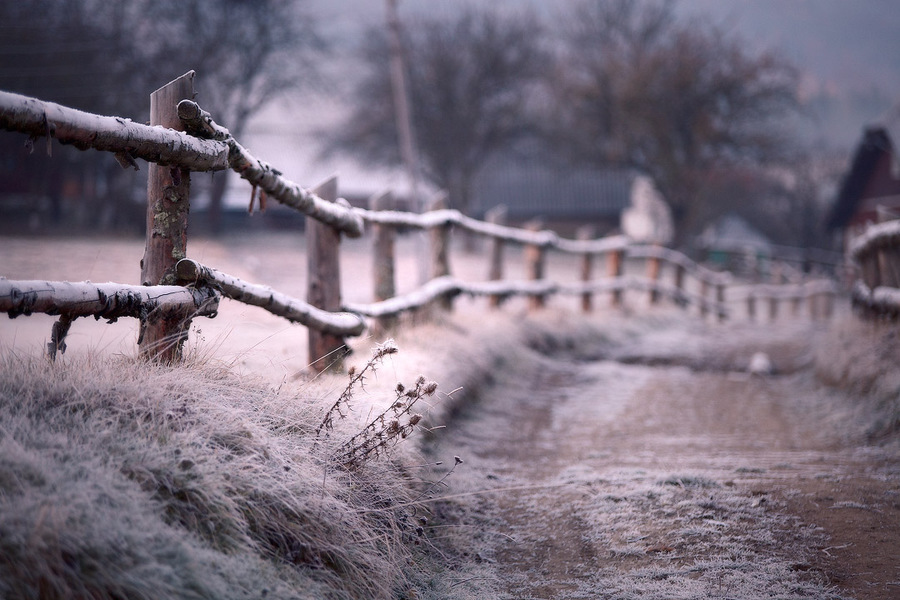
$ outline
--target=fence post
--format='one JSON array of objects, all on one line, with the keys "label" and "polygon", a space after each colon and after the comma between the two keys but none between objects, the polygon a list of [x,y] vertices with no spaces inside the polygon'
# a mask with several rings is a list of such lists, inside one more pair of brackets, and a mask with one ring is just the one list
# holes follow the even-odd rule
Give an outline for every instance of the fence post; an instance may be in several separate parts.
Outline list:
[{"label": "fence post", "polygon": [[[392,298],[396,295],[395,272],[395,245],[396,231],[392,225],[375,223],[373,227],[373,248],[374,296],[376,303]],[[373,212],[393,209],[393,197],[390,191],[372,196],[369,200],[369,207]],[[396,317],[383,317],[377,320],[379,327],[385,331],[391,329],[396,323]]]},{"label": "fence post", "polygon": [[[503,279],[503,257],[505,242],[499,238],[492,238],[491,242],[490,263],[489,267],[488,280],[493,281],[498,281]],[[489,223],[497,225],[506,225],[508,212],[506,206],[498,205],[485,213],[485,220]],[[502,301],[502,297],[498,295],[491,295],[489,298],[489,306],[492,308],[498,308]]]},{"label": "fence post", "polygon": [[[529,280],[538,281],[544,279],[544,268],[545,248],[539,245],[527,244],[524,250],[524,254],[526,274]],[[541,309],[545,306],[545,299],[544,295],[538,294],[529,296],[529,310],[533,311]],[[543,221],[539,219],[535,219],[525,224],[524,228],[530,231],[537,232],[541,230],[543,226]]]},{"label": "fence post", "polygon": [[[654,255],[647,258],[647,276],[651,283],[649,294],[649,304],[654,305],[658,303],[659,297],[659,292],[656,286],[658,284],[660,273],[660,261],[659,257]],[[658,246],[654,244],[651,248],[655,251],[658,250]]]},{"label": "fence post", "polygon": [[[451,224],[433,227],[429,232],[431,256],[431,269],[430,278],[433,279],[444,276],[449,276],[451,272],[449,257]],[[443,210],[447,208],[447,194],[441,191],[432,201],[429,207],[429,211]],[[452,311],[452,297],[444,296],[435,303],[441,308],[448,311]]]},{"label": "fence post", "polygon": [[[623,257],[624,251],[620,248],[609,251],[607,260],[608,276],[618,278],[622,276],[623,272]],[[622,307],[623,291],[620,289],[614,289],[611,296],[611,306],[617,308]]]},{"label": "fence post", "polygon": [[[593,262],[593,255],[589,252],[584,252],[581,258],[581,280],[586,284],[590,282],[592,278]],[[584,241],[590,240],[595,237],[596,231],[594,227],[590,225],[586,225],[579,228],[576,235],[577,239]],[[592,312],[593,306],[591,292],[585,291],[581,297],[581,307],[583,312],[587,313]]]},{"label": "fence post", "polygon": [[709,292],[709,283],[704,275],[703,276],[701,272],[700,287],[700,294],[701,298],[700,307],[700,316],[704,318],[708,315],[708,307],[707,303]]},{"label": "fence post", "polygon": [[747,296],[747,312],[749,320],[755,321],[756,317],[756,296],[754,291],[750,290]]},{"label": "fence post", "polygon": [[[176,263],[186,256],[186,250],[190,186],[190,170],[150,163],[148,170],[148,191],[145,252],[141,261],[141,281],[143,285],[176,284],[174,269]],[[150,319],[142,320],[140,327],[139,344],[142,355],[146,358],[169,364],[180,359],[183,344],[187,337],[191,319]],[[186,98],[190,99],[194,97],[193,85],[194,71],[190,71],[150,94],[150,124],[183,131],[183,127],[177,113],[177,103]]]},{"label": "fence post", "polygon": [[675,265],[675,272],[674,276],[675,280],[676,296],[676,303],[683,308],[685,308],[689,305],[688,298],[684,290],[684,282],[686,269],[684,265],[679,263]]},{"label": "fence post", "polygon": [[[306,232],[308,275],[307,300],[311,305],[330,312],[339,311],[341,306],[339,251],[341,235],[339,231],[314,219],[306,217]],[[349,353],[342,337],[308,328],[309,365],[316,372],[329,371],[340,371],[343,367],[343,359]],[[333,202],[337,201],[338,177],[331,177],[313,190],[315,194],[324,200]]]},{"label": "fence post", "polygon": [[720,283],[716,285],[716,299],[718,318],[719,322],[724,322],[726,318],[726,313],[724,309],[725,293],[725,285]]}]

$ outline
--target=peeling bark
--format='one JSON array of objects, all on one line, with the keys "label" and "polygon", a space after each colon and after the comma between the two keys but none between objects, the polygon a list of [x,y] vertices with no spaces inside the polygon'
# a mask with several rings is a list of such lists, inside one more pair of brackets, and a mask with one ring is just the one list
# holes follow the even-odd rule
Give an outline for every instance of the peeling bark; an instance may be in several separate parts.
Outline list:
[{"label": "peeling bark", "polygon": [[115,322],[119,317],[128,317],[150,320],[199,316],[214,316],[218,307],[218,296],[213,290],[202,288],[187,288],[179,286],[135,286],[113,283],[96,284],[89,282],[68,282],[33,280],[10,280],[0,277],[0,312],[7,312],[10,318],[37,313],[52,315],[64,315],[70,318],[91,316]]},{"label": "peeling bark", "polygon": [[228,169],[228,146],[220,142],[202,139],[161,127],[140,124],[124,118],[91,114],[57,104],[7,92],[0,92],[0,129],[30,134],[32,141],[41,138],[54,138],[64,144],[72,145],[81,150],[91,149],[113,152],[124,168],[136,168],[135,158],[163,165],[174,165],[195,171],[212,171]]},{"label": "peeling bark", "polygon": [[267,163],[256,158],[232,137],[231,133],[225,128],[215,123],[209,114],[196,103],[190,100],[182,100],[178,105],[178,114],[185,129],[195,135],[214,139],[226,143],[229,149],[228,163],[230,167],[244,179],[263,190],[267,196],[295,209],[354,238],[362,235],[364,227],[362,218],[349,208],[323,199],[313,192],[283,177],[282,173]]},{"label": "peeling bark", "polygon": [[249,283],[201,264],[189,259],[184,259],[179,262],[176,268],[179,280],[188,283],[204,283],[215,287],[226,297],[267,310],[271,313],[313,329],[338,336],[358,336],[366,330],[367,324],[359,315],[345,312],[334,313],[322,310],[300,300],[274,290],[270,287]]}]

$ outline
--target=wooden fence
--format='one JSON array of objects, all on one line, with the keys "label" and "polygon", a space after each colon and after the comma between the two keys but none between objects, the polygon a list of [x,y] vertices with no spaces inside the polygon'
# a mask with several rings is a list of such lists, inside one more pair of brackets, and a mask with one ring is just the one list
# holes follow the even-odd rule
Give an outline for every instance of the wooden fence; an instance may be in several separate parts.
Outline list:
[{"label": "wooden fence", "polygon": [[853,305],[865,315],[897,319],[900,315],[900,219],[872,225],[850,244],[849,253],[860,269],[860,278],[855,282],[851,294]]},{"label": "wooden fence", "polygon": [[[192,317],[214,316],[221,296],[258,306],[309,329],[309,356],[315,370],[340,366],[347,336],[357,336],[373,326],[391,328],[401,314],[430,307],[451,311],[454,297],[463,294],[487,297],[494,308],[511,296],[526,296],[531,309],[538,311],[552,294],[577,295],[583,311],[593,311],[595,294],[609,294],[611,306],[622,306],[625,291],[643,291],[652,305],[667,297],[682,307],[696,306],[701,314],[725,320],[736,302],[746,302],[746,315],[756,318],[758,301],[768,302],[770,318],[777,318],[779,304],[788,300],[797,315],[806,299],[811,315],[830,314],[835,288],[830,280],[745,286],[729,274],[711,271],[679,252],[662,247],[633,245],[623,236],[595,239],[586,228],[575,240],[562,238],[534,223],[521,229],[503,224],[503,210],[493,211],[484,222],[438,205],[423,215],[390,210],[386,194],[373,198],[368,209],[353,208],[339,197],[336,178],[310,191],[289,180],[269,164],[254,157],[193,100],[192,71],[151,94],[151,125],[141,125],[122,118],[100,116],[10,93],[0,92],[0,127],[50,141],[111,152],[124,168],[136,167],[137,157],[150,162],[146,247],[142,263],[141,286],[35,281],[13,281],[0,277],[0,309],[12,317],[39,312],[61,316],[53,328],[48,349],[51,356],[65,349],[65,335],[74,318],[90,315],[112,319],[126,316],[141,319],[140,347],[144,356],[161,361],[178,360]],[[307,215],[308,294],[305,302],[264,286],[246,282],[188,258],[186,235],[191,173],[232,169],[252,185],[251,197],[271,198]],[[375,267],[372,304],[343,304],[341,299],[339,245],[342,236],[360,237],[367,223],[371,226]],[[405,295],[396,295],[394,245],[398,229],[426,229],[430,243],[431,279],[421,287]],[[455,228],[490,239],[488,281],[464,282],[452,276],[449,254],[451,232]],[[546,276],[546,255],[552,251],[567,254],[579,261],[580,280],[568,283],[556,282]],[[509,244],[523,245],[528,279],[519,281],[504,279],[504,247]],[[645,276],[625,275],[625,259],[645,262]],[[605,260],[606,275],[595,278],[595,267],[600,259]],[[663,268],[672,272],[671,283],[662,279]]]}]

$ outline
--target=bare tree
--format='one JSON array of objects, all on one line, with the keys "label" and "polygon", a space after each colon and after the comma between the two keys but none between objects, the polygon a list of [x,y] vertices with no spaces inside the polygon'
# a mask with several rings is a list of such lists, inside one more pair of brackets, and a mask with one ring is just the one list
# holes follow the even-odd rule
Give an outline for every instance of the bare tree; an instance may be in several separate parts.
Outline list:
[{"label": "bare tree", "polygon": [[778,121],[797,107],[795,92],[798,77],[794,68],[774,53],[750,54],[743,43],[705,21],[678,22],[669,2],[639,2],[635,0],[582,1],[565,22],[558,70],[553,81],[555,125],[550,132],[557,145],[577,161],[635,167],[650,174],[673,207],[677,241],[682,242],[701,225],[704,208],[699,205],[698,193],[709,171],[725,164],[764,163],[779,159],[787,145]]},{"label": "bare tree", "polygon": [[[533,129],[527,116],[533,91],[546,63],[546,56],[541,44],[541,27],[533,17],[526,15],[502,18],[495,13],[466,10],[453,20],[422,19],[407,28],[404,35],[413,119],[425,177],[438,187],[448,190],[451,206],[468,211],[472,180],[489,156],[511,144]],[[328,134],[326,153],[343,152],[377,164],[398,165],[400,158],[390,84],[388,44],[379,31],[366,35],[361,55],[367,69],[352,94],[352,111],[346,122]]]}]

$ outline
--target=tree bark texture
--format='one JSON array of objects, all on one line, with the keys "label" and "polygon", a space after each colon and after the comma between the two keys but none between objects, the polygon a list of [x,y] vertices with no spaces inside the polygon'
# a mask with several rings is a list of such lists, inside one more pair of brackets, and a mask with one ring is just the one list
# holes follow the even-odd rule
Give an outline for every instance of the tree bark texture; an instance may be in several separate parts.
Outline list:
[{"label": "tree bark texture", "polygon": [[[341,310],[340,271],[339,253],[340,249],[340,233],[337,229],[313,219],[308,218],[306,224],[307,257],[308,263],[308,284],[307,301],[313,306],[326,312],[337,312]],[[348,351],[342,336],[308,329],[308,342],[310,367],[316,372],[342,370],[344,358]],[[316,188],[313,192],[325,202],[335,202],[338,197],[338,185],[336,177],[332,177]]]},{"label": "tree bark texture", "polygon": [[[431,263],[430,272],[430,279],[435,279],[450,276],[451,272],[449,259],[450,251],[450,241],[451,225],[447,223],[431,228],[429,235]],[[432,202],[429,210],[438,211],[445,210],[447,203],[445,195],[441,195]],[[447,311],[452,310],[452,297],[448,295],[437,300],[436,305],[441,309]]]},{"label": "tree bark texture", "polygon": [[[592,279],[593,261],[593,254],[589,252],[584,252],[581,257],[580,273],[582,282],[588,282]],[[579,228],[576,236],[578,240],[585,241],[593,239],[595,235],[595,230],[593,226],[588,225]],[[583,312],[589,313],[593,310],[592,294],[587,291],[581,297],[581,307]]]},{"label": "tree bark texture", "polygon": [[123,166],[138,168],[134,160],[139,158],[152,163],[177,166],[197,171],[214,171],[228,168],[228,146],[221,142],[199,139],[190,135],[158,127],[135,123],[129,119],[91,114],[57,104],[6,92],[0,92],[0,129],[25,133],[34,139],[53,138],[82,150],[91,148],[101,151],[113,152]]},{"label": "tree bark texture", "polygon": [[[396,295],[395,259],[395,244],[396,232],[393,226],[381,224],[373,225],[374,297],[377,302],[388,300]],[[393,197],[389,191],[372,197],[369,202],[371,210],[376,211],[392,209]],[[396,319],[392,317],[384,317],[378,321],[379,327],[384,331],[390,331],[396,324]]]},{"label": "tree bark texture", "polygon": [[284,177],[281,172],[269,164],[254,157],[240,144],[233,137],[227,129],[215,123],[209,114],[196,103],[191,100],[182,100],[177,107],[180,119],[185,128],[194,135],[212,138],[226,143],[229,150],[228,161],[230,168],[250,183],[264,191],[268,197],[295,209],[320,222],[327,224],[353,238],[360,237],[364,230],[362,218],[348,206],[329,201],[316,195],[315,191],[308,190]]},{"label": "tree bark texture", "polygon": [[189,259],[183,259],[177,264],[176,269],[180,282],[187,284],[203,283],[212,285],[228,298],[251,305],[260,307],[276,315],[318,331],[338,336],[358,336],[366,330],[366,322],[359,315],[343,312],[328,312],[265,286],[249,283]]},{"label": "tree bark texture", "polygon": [[[168,285],[176,283],[175,264],[186,256],[188,218],[190,203],[190,171],[179,167],[151,164],[149,168],[146,235],[146,244],[144,256],[141,262],[141,282],[145,285]],[[186,339],[191,319],[163,319],[152,322],[141,322],[141,351],[145,358],[166,363],[180,360],[183,343]],[[157,90],[151,94],[150,125],[171,129],[183,129],[176,109],[180,99],[193,97],[193,70]]]},{"label": "tree bark texture", "polygon": [[[536,245],[526,245],[524,254],[527,278],[532,281],[539,281],[544,279],[545,257],[545,251],[544,246]],[[541,309],[545,306],[545,295],[536,295],[529,298],[529,309],[533,311]],[[527,224],[525,228],[530,231],[537,232],[543,227],[543,222],[536,220]]]},{"label": "tree bark texture", "polygon": [[[502,280],[503,276],[504,249],[505,243],[502,238],[492,237],[491,239],[490,262],[488,280],[493,281],[497,281]],[[506,225],[508,211],[506,207],[501,205],[493,208],[486,213],[485,219],[489,224],[501,226]],[[489,307],[497,309],[500,305],[503,297],[498,295],[493,295],[489,297]]]}]

